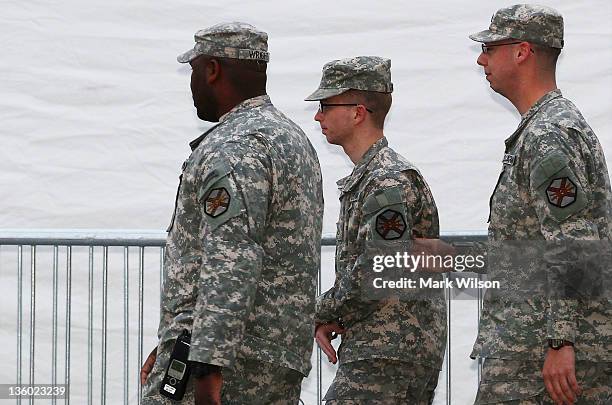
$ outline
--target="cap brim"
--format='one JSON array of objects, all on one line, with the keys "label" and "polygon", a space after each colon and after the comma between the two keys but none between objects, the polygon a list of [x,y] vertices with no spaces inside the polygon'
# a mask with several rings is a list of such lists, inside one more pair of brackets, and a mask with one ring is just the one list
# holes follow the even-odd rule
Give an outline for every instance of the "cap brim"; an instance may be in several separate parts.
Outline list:
[{"label": "cap brim", "polygon": [[348,88],[319,88],[305,99],[305,101],[317,101],[326,99],[343,93],[351,89]]},{"label": "cap brim", "polygon": [[191,61],[197,56],[198,56],[195,50],[193,49],[192,49],[178,56],[177,57],[177,61],[180,63],[187,63]]},{"label": "cap brim", "polygon": [[477,42],[486,43],[499,41],[511,38],[509,36],[503,35],[495,33],[489,30],[485,30],[468,36],[469,38]]}]

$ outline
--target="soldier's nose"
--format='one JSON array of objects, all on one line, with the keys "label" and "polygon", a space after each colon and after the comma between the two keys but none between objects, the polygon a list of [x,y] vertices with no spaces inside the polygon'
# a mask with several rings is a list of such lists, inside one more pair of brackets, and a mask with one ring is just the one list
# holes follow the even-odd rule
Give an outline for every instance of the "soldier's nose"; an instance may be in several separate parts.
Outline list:
[{"label": "soldier's nose", "polygon": [[477,59],[477,64],[481,66],[485,66],[486,64],[486,58],[487,58],[486,54],[482,53],[481,53]]}]

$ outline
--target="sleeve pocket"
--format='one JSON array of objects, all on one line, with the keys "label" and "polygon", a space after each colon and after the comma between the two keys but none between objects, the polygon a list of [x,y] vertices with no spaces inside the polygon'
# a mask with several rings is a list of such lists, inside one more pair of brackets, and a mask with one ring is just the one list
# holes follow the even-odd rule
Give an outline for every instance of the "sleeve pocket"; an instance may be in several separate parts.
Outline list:
[{"label": "sleeve pocket", "polygon": [[552,152],[538,162],[531,172],[531,184],[534,189],[537,189],[568,165],[569,159],[564,154],[557,152]]},{"label": "sleeve pocket", "polygon": [[365,201],[364,200],[363,211],[364,215],[368,215],[374,212],[378,211],[382,208],[393,205],[400,204],[404,203],[404,200],[401,186],[396,186],[379,191],[372,195],[367,197]]},{"label": "sleeve pocket", "polygon": [[205,175],[200,187],[199,187],[197,196],[199,201],[209,192],[213,185],[223,178],[229,175],[232,171],[231,166],[226,162],[222,162],[212,167],[214,168]]},{"label": "sleeve pocket", "polygon": [[544,392],[543,381],[515,380],[504,381],[481,382],[475,403],[479,405],[492,404],[497,404],[508,401],[519,401],[539,398]]}]

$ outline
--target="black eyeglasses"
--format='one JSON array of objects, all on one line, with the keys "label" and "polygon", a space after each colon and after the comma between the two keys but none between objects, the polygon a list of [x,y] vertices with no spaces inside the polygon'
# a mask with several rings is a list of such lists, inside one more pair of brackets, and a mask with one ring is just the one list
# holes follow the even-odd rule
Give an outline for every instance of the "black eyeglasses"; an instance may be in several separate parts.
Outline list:
[{"label": "black eyeglasses", "polygon": [[[518,42],[514,42],[499,44],[487,45],[483,43],[481,45],[482,53],[487,54],[488,54],[489,49],[495,47],[510,45],[519,44],[525,41],[516,41]],[[532,52],[534,51],[532,50],[531,50]]]},{"label": "black eyeglasses", "polygon": [[[319,102],[319,106],[318,111],[321,113],[325,113],[325,109],[328,107],[341,106],[357,106],[362,105],[364,104],[352,103],[327,103]],[[373,111],[364,105],[364,107],[368,112],[373,113]]]}]

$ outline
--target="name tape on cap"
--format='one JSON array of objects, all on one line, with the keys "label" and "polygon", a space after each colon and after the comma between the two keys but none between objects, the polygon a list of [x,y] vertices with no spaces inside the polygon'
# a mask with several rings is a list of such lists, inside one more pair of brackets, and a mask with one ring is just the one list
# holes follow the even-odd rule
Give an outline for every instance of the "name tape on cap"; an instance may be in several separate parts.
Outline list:
[{"label": "name tape on cap", "polygon": [[238,50],[239,58],[241,59],[260,60],[267,62],[269,61],[269,53],[265,51],[258,50],[244,49],[240,49]]}]

